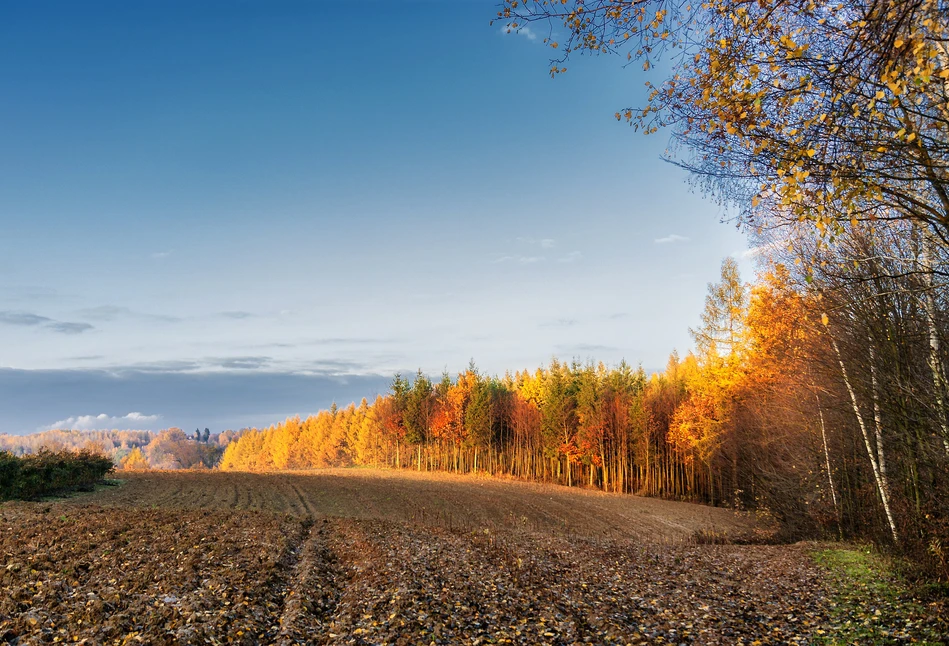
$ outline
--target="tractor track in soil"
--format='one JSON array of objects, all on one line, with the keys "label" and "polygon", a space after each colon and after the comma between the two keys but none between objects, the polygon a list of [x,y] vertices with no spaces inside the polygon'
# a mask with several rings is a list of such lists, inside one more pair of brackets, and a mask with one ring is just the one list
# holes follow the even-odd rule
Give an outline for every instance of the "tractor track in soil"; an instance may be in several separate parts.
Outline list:
[{"label": "tractor track in soil", "polygon": [[[122,474],[123,485],[55,502],[0,504],[0,643],[203,644],[469,644],[507,641],[522,644],[626,643],[761,644],[812,643],[839,621],[827,575],[810,557],[815,545],[697,545],[696,532],[743,539],[757,531],[752,519],[721,509],[538,485],[473,478],[360,470],[303,474],[254,474],[203,472]],[[900,621],[886,628],[895,640],[912,641],[949,633],[944,607],[929,609],[908,605],[893,610]],[[887,603],[868,595],[861,618]]]}]

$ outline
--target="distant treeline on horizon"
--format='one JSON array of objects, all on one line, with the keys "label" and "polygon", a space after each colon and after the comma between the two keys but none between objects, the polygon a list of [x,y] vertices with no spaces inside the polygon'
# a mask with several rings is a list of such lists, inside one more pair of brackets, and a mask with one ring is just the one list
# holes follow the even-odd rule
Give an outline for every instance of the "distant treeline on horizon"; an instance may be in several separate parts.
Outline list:
[{"label": "distant treeline on horizon", "polygon": [[34,449],[49,441],[84,449],[96,442],[124,468],[212,468],[264,471],[342,466],[373,466],[431,471],[478,472],[757,510],[780,520],[787,538],[855,537],[894,547],[939,576],[949,577],[949,563],[941,546],[949,543],[949,412],[942,369],[949,336],[949,290],[932,292],[943,300],[921,300],[896,284],[888,291],[865,298],[860,291],[872,281],[849,282],[820,291],[814,289],[816,265],[802,269],[778,263],[749,286],[741,281],[734,259],[724,261],[720,282],[710,285],[701,326],[691,331],[696,349],[681,357],[673,352],[664,371],[649,376],[640,368],[553,360],[547,367],[491,377],[475,368],[434,381],[419,371],[412,380],[397,375],[385,395],[258,429],[189,438],[180,428],[158,432],[58,432],[1,439]]},{"label": "distant treeline on horizon", "polygon": [[25,435],[0,434],[0,450],[19,456],[37,453],[40,449],[77,451],[88,450],[107,456],[118,466],[132,468],[176,469],[215,467],[228,444],[238,438],[244,431],[227,430],[221,433],[211,433],[209,429],[197,430],[190,435],[178,428],[174,427],[156,432],[144,430],[76,430],[59,429],[47,430]]}]

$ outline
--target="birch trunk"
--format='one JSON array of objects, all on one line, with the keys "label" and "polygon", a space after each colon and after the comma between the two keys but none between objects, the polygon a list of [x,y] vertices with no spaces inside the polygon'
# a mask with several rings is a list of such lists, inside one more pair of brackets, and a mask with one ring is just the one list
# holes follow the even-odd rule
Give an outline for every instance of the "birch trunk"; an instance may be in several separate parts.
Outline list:
[{"label": "birch trunk", "polygon": [[871,383],[876,451],[877,449],[877,459],[883,483],[888,487],[888,481],[884,449],[883,448],[882,431],[882,422],[879,401],[879,394],[876,365],[876,360],[873,339],[869,336],[869,354],[871,374]]},{"label": "birch trunk", "polygon": [[898,532],[890,509],[887,483],[881,474],[879,466],[861,410],[838,346],[835,339],[831,336],[831,342],[838,359],[844,382],[851,400],[853,410],[863,437],[873,473],[878,492],[880,496],[887,520],[894,542],[898,544],[899,540]]},{"label": "birch trunk", "polygon": [[817,396],[817,400],[820,424],[826,468],[831,495],[838,526],[838,537],[842,539],[842,532],[841,519],[831,467],[825,424],[819,397]]},{"label": "birch trunk", "polygon": [[920,256],[920,263],[924,278],[924,292],[922,302],[927,321],[929,341],[929,352],[928,361],[933,381],[934,395],[936,414],[941,433],[941,438],[945,452],[949,457],[949,412],[946,407],[947,382],[940,355],[941,350],[937,324],[937,315],[935,299],[935,282],[934,261],[935,241],[932,233],[927,227],[921,227],[923,238],[923,250]]}]

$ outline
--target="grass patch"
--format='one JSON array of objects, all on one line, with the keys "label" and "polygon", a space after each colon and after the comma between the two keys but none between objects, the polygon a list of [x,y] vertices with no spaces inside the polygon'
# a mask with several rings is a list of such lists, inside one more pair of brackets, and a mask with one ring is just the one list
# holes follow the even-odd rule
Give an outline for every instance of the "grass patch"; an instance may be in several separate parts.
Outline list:
[{"label": "grass patch", "polygon": [[898,596],[899,590],[895,585],[890,567],[883,558],[873,553],[869,547],[854,547],[852,548],[835,548],[819,550],[814,553],[814,557],[818,564],[829,570],[832,574],[864,592],[870,592],[882,595],[888,598]]},{"label": "grass patch", "polygon": [[892,644],[897,643],[946,644],[945,637],[931,611],[917,599],[908,585],[897,576],[896,569],[890,561],[865,546],[820,548],[812,553],[814,560],[827,571],[832,591],[831,612],[831,623],[817,643],[838,645],[851,644]]}]

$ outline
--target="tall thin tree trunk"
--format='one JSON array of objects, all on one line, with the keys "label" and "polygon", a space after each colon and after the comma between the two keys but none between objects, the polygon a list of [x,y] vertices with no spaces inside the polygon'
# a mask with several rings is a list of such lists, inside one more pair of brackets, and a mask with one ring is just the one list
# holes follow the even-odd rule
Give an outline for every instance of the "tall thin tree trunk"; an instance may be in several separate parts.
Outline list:
[{"label": "tall thin tree trunk", "polygon": [[606,457],[604,444],[601,437],[600,444],[600,459],[601,467],[602,491],[608,491],[608,465]]},{"label": "tall thin tree trunk", "polygon": [[828,480],[833,504],[838,527],[838,538],[842,538],[842,532],[841,517],[832,472],[826,433],[825,423],[819,396],[816,396],[818,408],[820,425]]},{"label": "tall thin tree trunk", "polygon": [[936,414],[941,433],[941,438],[946,454],[949,455],[949,412],[946,405],[947,381],[940,354],[940,344],[935,297],[935,283],[934,260],[936,243],[932,233],[927,227],[922,227],[923,243],[923,250],[920,256],[920,263],[922,267],[925,284],[924,294],[922,299],[927,321],[929,341],[929,349],[928,362],[932,377],[933,383]]},{"label": "tall thin tree trunk", "polygon": [[845,385],[851,399],[852,406],[862,434],[879,494],[881,499],[894,542],[898,544],[899,540],[898,532],[890,509],[887,483],[881,474],[879,466],[860,407],[850,380],[836,340],[831,336],[831,342],[838,359]]},{"label": "tall thin tree trunk", "polygon": [[871,374],[871,384],[875,435],[878,465],[884,485],[888,486],[888,481],[885,457],[885,453],[883,449],[882,428],[882,423],[880,406],[879,401],[879,389],[877,377],[876,362],[876,356],[872,337],[868,337]]}]

